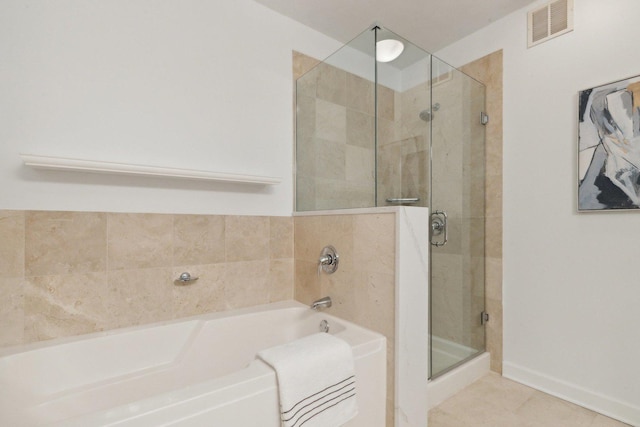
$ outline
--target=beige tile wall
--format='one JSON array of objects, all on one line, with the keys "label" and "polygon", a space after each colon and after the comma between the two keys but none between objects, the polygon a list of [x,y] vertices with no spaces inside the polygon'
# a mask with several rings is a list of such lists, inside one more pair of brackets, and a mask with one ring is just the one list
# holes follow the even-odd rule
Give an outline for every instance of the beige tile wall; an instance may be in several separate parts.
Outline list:
[{"label": "beige tile wall", "polygon": [[[395,213],[377,214],[308,216],[294,217],[295,242],[295,300],[308,304],[321,297],[331,296],[333,303],[330,313],[385,335],[387,340],[387,426],[393,426],[395,310]],[[322,248],[327,245],[333,245],[339,254],[340,260],[338,271],[330,275],[324,273],[318,274],[318,259]]]},{"label": "beige tile wall", "polygon": [[[289,299],[293,298],[293,219],[289,217],[266,217],[26,211],[0,211],[0,304],[0,347],[92,332]],[[174,281],[185,270],[200,279],[189,286],[175,286]]]}]

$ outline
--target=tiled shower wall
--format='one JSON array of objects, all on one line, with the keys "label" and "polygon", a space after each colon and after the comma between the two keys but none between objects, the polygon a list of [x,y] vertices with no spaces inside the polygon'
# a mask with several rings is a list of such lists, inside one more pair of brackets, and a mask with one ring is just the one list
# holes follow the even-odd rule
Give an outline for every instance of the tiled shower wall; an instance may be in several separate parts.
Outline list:
[{"label": "tiled shower wall", "polygon": [[[289,299],[293,298],[293,219],[289,217],[268,217],[24,211],[0,211],[0,347],[92,332]],[[200,279],[188,286],[177,286],[173,282],[185,270]]]}]

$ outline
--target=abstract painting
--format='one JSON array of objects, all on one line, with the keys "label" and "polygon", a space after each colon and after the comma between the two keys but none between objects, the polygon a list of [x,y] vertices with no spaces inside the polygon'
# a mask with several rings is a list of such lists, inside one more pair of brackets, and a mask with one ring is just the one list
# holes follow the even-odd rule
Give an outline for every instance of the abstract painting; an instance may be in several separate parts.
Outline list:
[{"label": "abstract painting", "polygon": [[640,76],[630,78],[579,92],[578,167],[578,211],[622,209],[640,209]]}]

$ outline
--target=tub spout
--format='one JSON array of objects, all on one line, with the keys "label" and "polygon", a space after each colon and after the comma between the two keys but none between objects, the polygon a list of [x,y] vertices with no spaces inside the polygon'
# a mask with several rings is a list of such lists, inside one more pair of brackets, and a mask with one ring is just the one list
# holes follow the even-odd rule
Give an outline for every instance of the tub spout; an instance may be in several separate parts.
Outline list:
[{"label": "tub spout", "polygon": [[323,298],[322,298],[315,301],[311,304],[311,308],[314,310],[318,310],[331,307],[332,306],[332,302],[330,297],[328,296]]}]

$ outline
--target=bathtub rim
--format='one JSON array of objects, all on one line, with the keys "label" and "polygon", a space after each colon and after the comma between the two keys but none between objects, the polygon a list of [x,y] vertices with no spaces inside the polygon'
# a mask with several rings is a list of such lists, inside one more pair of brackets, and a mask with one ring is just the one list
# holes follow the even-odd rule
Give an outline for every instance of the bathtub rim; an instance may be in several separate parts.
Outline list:
[{"label": "bathtub rim", "polygon": [[57,345],[61,345],[87,339],[100,338],[122,333],[126,333],[140,330],[148,328],[153,328],[193,321],[200,322],[204,322],[218,319],[249,315],[279,310],[301,308],[310,310],[310,312],[325,315],[347,326],[385,337],[381,334],[372,330],[336,316],[327,311],[319,312],[311,311],[308,305],[299,302],[294,300],[281,301],[239,308],[193,315],[178,318],[122,327],[76,335],[54,338],[28,343],[13,345],[0,348],[0,358],[2,358],[17,354]]}]

